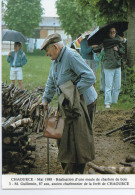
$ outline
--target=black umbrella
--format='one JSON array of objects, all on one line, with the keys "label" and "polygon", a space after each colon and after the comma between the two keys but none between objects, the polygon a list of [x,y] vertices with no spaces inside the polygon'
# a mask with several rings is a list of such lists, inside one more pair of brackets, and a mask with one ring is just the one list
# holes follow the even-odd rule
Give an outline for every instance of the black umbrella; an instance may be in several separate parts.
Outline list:
[{"label": "black umbrella", "polygon": [[118,36],[119,35],[128,29],[128,22],[115,22],[108,24],[101,27],[100,26],[98,31],[95,31],[95,33],[90,34],[88,38],[88,44],[91,45],[97,45],[102,44],[104,39],[108,37],[109,29],[113,27],[116,28],[117,32]]},{"label": "black umbrella", "polygon": [[27,40],[25,36],[21,33],[17,31],[13,30],[3,30],[2,35],[2,41],[6,41],[19,42],[27,42]]}]

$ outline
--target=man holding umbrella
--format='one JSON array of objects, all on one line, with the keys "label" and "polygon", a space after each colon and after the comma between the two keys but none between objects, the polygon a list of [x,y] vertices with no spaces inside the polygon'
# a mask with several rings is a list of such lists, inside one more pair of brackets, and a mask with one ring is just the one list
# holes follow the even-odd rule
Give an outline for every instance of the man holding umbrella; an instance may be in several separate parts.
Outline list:
[{"label": "man holding umbrella", "polygon": [[104,53],[105,54],[104,59],[104,64],[105,82],[105,106],[106,108],[110,108],[111,103],[117,103],[118,97],[120,92],[121,84],[121,54],[124,54],[125,52],[123,45],[122,45],[120,37],[116,34],[116,29],[113,27],[109,29],[109,36],[103,41]]},{"label": "man holding umbrella", "polygon": [[[121,86],[121,55],[125,53],[125,49],[123,45],[122,44],[122,38],[119,36],[120,34],[128,29],[128,22],[122,21],[117,21],[119,22],[115,22],[102,26],[104,27],[101,27],[93,34],[88,37],[88,41],[89,45],[97,44],[102,46],[103,44],[104,50],[104,61],[103,61],[105,77],[105,106],[106,108],[110,108],[111,103],[117,103],[118,98]],[[117,29],[117,33],[116,31]]]}]

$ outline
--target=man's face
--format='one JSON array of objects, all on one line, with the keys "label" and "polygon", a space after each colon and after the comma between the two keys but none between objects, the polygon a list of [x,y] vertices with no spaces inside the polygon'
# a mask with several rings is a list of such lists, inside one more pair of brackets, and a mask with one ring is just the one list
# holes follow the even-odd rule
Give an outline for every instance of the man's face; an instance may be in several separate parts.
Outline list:
[{"label": "man's face", "polygon": [[54,45],[47,46],[46,50],[45,48],[46,54],[46,56],[49,56],[51,60],[56,60],[60,52],[57,46],[57,45],[54,44]]},{"label": "man's face", "polygon": [[115,28],[111,28],[109,32],[109,37],[111,38],[115,38],[116,34],[116,29]]}]

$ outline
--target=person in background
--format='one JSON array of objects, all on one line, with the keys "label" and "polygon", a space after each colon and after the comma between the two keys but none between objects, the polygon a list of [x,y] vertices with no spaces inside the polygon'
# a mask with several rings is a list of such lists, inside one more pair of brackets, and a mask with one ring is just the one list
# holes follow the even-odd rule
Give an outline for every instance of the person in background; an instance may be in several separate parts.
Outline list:
[{"label": "person in background", "polygon": [[10,79],[12,84],[15,84],[15,79],[17,75],[17,78],[20,90],[21,89],[23,89],[22,79],[23,79],[22,71],[22,67],[27,63],[27,59],[25,53],[21,50],[22,44],[19,42],[15,42],[14,45],[14,51],[10,52],[9,53],[7,57],[7,62],[10,63]]},{"label": "person in background", "polygon": [[93,71],[96,77],[96,65],[94,61],[93,51],[93,47],[96,47],[96,45],[90,46],[88,45],[88,41],[87,40],[88,36],[87,34],[83,40],[82,40],[80,44],[81,48],[81,55],[82,57],[85,61],[90,67]]},{"label": "person in background", "polygon": [[113,27],[112,26],[109,30],[108,37],[103,41],[104,53],[104,64],[105,82],[105,108],[110,108],[111,104],[113,103],[117,103],[119,94],[120,93],[121,83],[121,55],[125,53],[125,49],[121,42],[121,38],[117,35],[116,29]]},{"label": "person in background", "polygon": [[[51,60],[51,66],[48,78],[43,95],[42,102],[44,109],[46,109],[48,104],[51,102],[56,91],[58,99],[61,93],[60,90],[60,86],[65,84],[67,81],[71,81],[78,91],[80,95],[79,96],[82,103],[81,105],[87,106],[85,111],[81,106],[79,110],[82,112],[78,119],[70,119],[67,115],[65,125],[62,137],[58,145],[59,151],[58,155],[58,159],[61,163],[64,170],[68,170],[70,174],[76,173],[83,174],[85,166],[87,162],[93,160],[95,157],[94,143],[92,127],[89,116],[88,111],[89,113],[89,106],[92,98],[92,102],[96,102],[97,94],[93,90],[93,85],[96,79],[94,74],[90,67],[86,63],[78,52],[64,45],[60,35],[57,33],[48,36],[43,43],[40,50],[45,50],[47,56],[49,56]],[[90,100],[89,93],[93,94],[92,95]],[[69,97],[75,97],[72,93]]]}]

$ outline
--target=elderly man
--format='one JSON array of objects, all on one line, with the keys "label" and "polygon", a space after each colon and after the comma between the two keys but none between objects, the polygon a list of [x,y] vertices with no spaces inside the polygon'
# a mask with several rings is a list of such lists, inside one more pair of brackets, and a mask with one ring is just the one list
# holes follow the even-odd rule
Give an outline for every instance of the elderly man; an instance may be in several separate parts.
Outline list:
[{"label": "elderly man", "polygon": [[[81,115],[76,119],[71,120],[69,125],[69,121],[67,116],[66,122],[67,122],[64,129],[62,137],[59,144],[59,149],[58,160],[62,163],[62,167],[70,173],[83,173],[85,166],[87,162],[92,160],[95,158],[94,143],[93,134],[91,124],[88,114],[88,111],[91,115],[92,113],[91,109],[93,109],[97,98],[97,94],[93,86],[96,79],[93,72],[87,65],[80,55],[74,50],[63,45],[61,37],[59,34],[55,33],[55,34],[50,35],[46,38],[41,47],[41,50],[45,50],[47,56],[49,56],[51,60],[51,66],[48,78],[42,100],[42,104],[46,110],[46,107],[51,101],[56,91],[58,98],[60,94],[60,86],[64,84],[68,81],[71,81],[78,91],[80,95],[80,109]],[[85,104],[87,104],[86,110],[85,108]],[[85,101],[82,101],[84,97]]]}]

